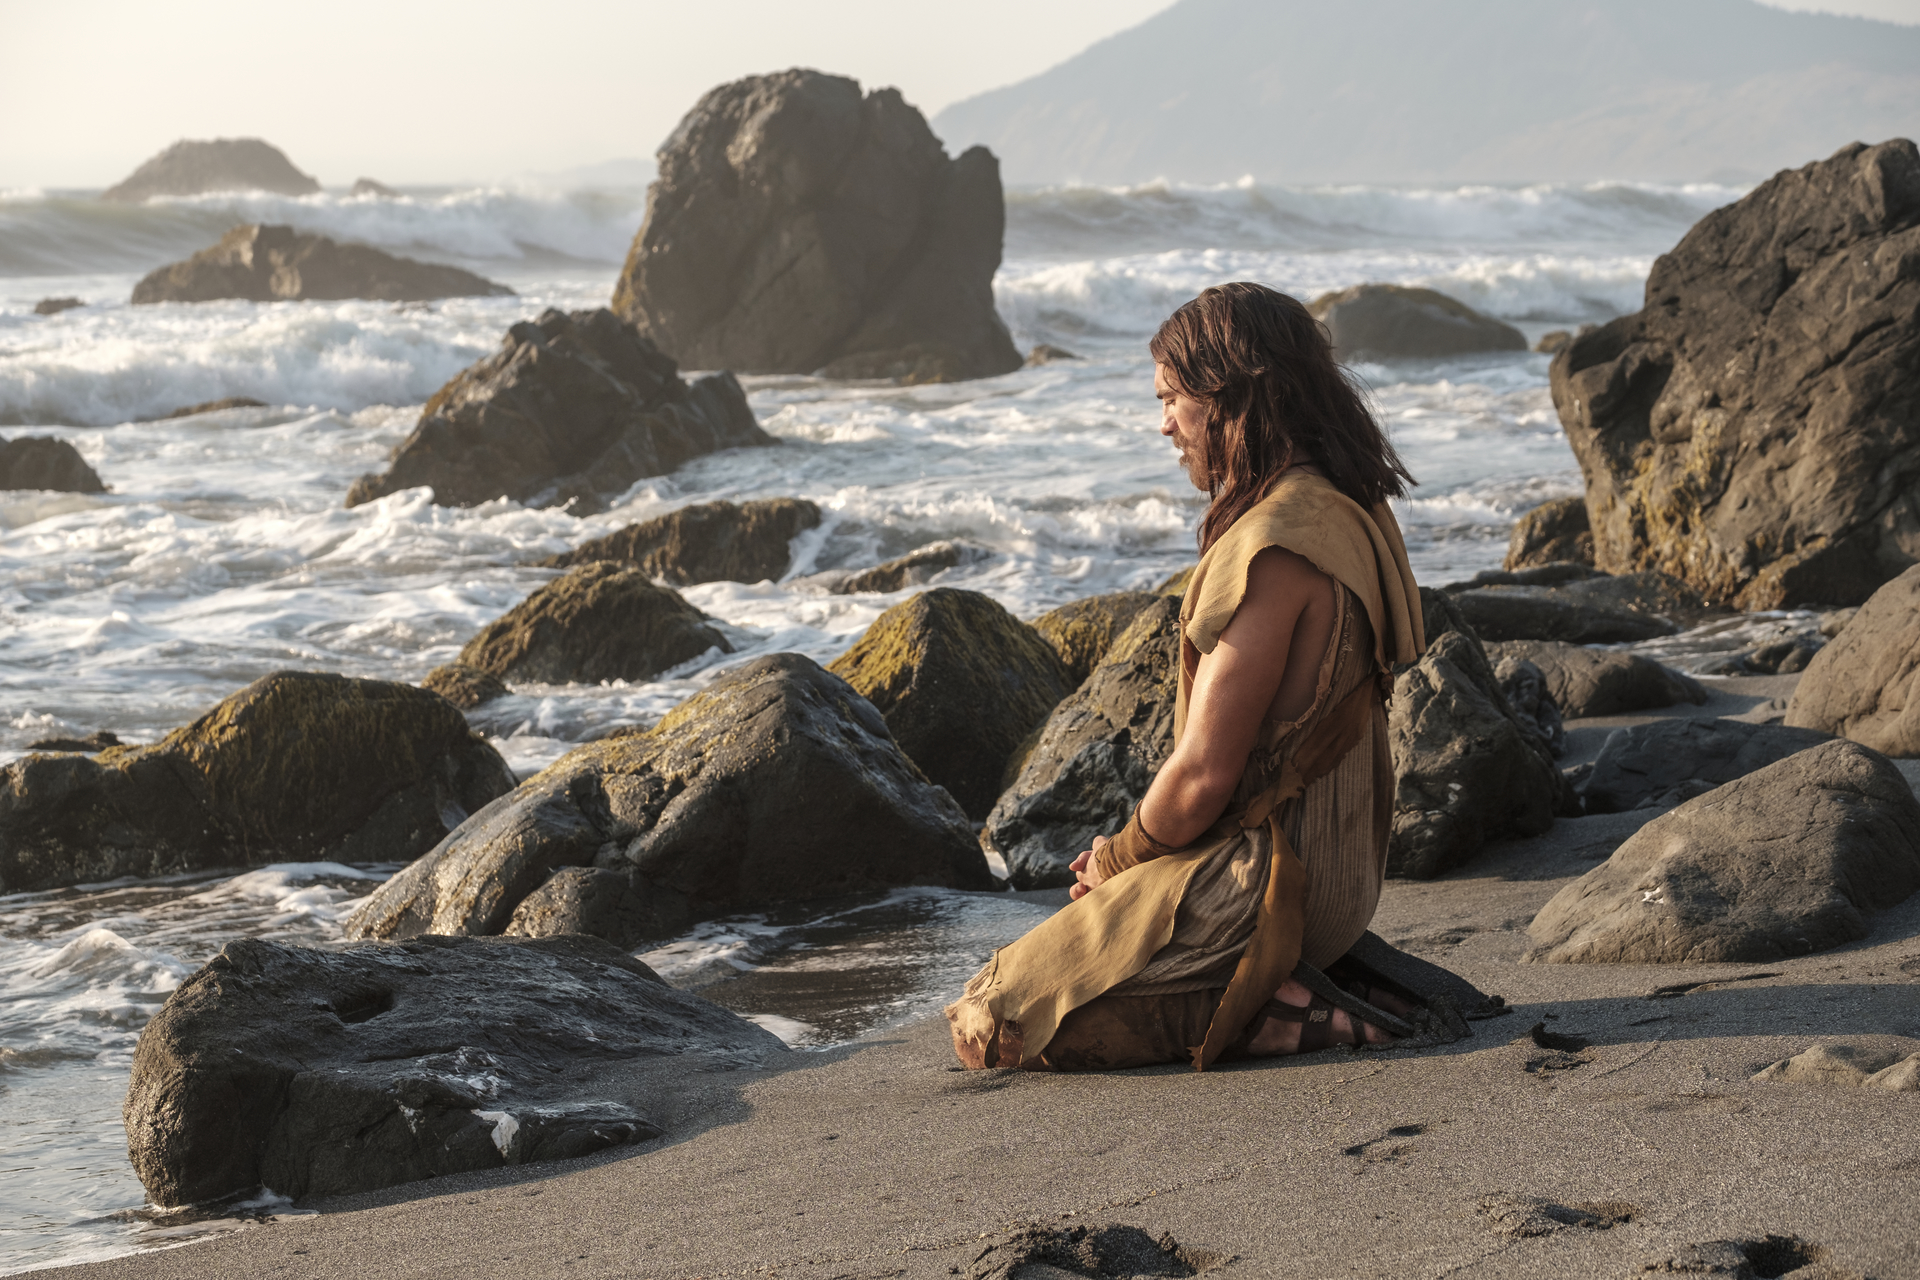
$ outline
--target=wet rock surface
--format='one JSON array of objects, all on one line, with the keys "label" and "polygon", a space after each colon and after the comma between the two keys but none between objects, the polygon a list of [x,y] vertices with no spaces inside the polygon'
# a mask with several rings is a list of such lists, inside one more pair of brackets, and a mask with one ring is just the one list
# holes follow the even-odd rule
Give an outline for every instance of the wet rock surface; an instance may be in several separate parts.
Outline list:
[{"label": "wet rock surface", "polygon": [[86,301],[77,297],[66,296],[43,298],[34,305],[33,314],[41,316],[49,316],[86,306]]},{"label": "wet rock surface", "polygon": [[493,673],[456,661],[436,668],[421,681],[421,687],[437,693],[463,711],[475,708],[510,692],[507,685]]},{"label": "wet rock surface", "polygon": [[0,892],[10,893],[107,880],[124,875],[157,876],[204,868],[300,861],[378,862],[416,857],[489,802],[513,789],[514,780],[503,760],[444,698],[415,686],[313,673],[285,672],[264,677],[154,745],[109,747],[95,755],[28,755],[0,772]]},{"label": "wet rock surface", "polygon": [[1787,707],[1786,722],[1844,736],[1894,757],[1920,757],[1920,565],[1883,584],[1856,613],[1834,628],[1833,638],[1810,659]]},{"label": "wet rock surface", "polygon": [[1128,591],[1107,594],[1074,601],[1035,618],[1031,624],[1052,647],[1065,665],[1075,686],[1083,682],[1101,662],[1112,643],[1142,611],[1157,598],[1153,593]]},{"label": "wet rock surface", "polygon": [[1821,731],[1722,719],[1667,719],[1616,731],[1605,741],[1581,790],[1587,813],[1610,813],[1679,804],[1830,739]]},{"label": "wet rock surface", "polygon": [[165,421],[239,408],[263,408],[268,407],[265,401],[245,396],[233,396],[176,408],[154,420]]},{"label": "wet rock surface", "polygon": [[182,1206],[266,1187],[297,1200],[345,1194],[451,1173],[575,1157],[660,1136],[690,1076],[762,1065],[786,1052],[771,1033],[697,996],[667,987],[646,965],[595,938],[543,939],[438,938],[325,952],[252,939],[233,942],[175,992],[140,1037],[125,1107],[130,1160],[155,1204]]},{"label": "wet rock surface", "polygon": [[[509,928],[554,933],[593,931],[622,946],[671,935],[698,920],[773,903],[827,897],[913,883],[983,890],[993,883],[963,812],[900,752],[878,711],[843,681],[800,655],[778,653],[731,670],[668,714],[653,730],[581,746],[467,822],[427,855],[379,888],[347,923],[349,937],[497,934]],[[565,867],[617,872],[627,887],[572,872],[518,916],[515,910]]]},{"label": "wet rock surface", "polygon": [[983,562],[993,556],[991,548],[965,540],[942,540],[924,546],[872,568],[847,575],[834,581],[831,590],[836,594],[850,594],[866,592],[889,593],[930,582],[947,569]]},{"label": "wet rock surface", "polygon": [[1340,360],[1366,355],[1389,358],[1432,358],[1491,351],[1526,351],[1527,344],[1520,331],[1435,290],[1372,282],[1316,297],[1308,308],[1327,328]]},{"label": "wet rock surface", "polygon": [[1706,690],[1694,679],[1641,655],[1615,650],[1599,650],[1562,642],[1529,640],[1490,643],[1486,647],[1490,658],[1499,664],[1517,658],[1532,662],[1544,675],[1549,693],[1564,716],[1571,719],[1615,715],[1684,703],[1703,704],[1709,699]]},{"label": "wet rock surface", "polygon": [[351,507],[403,489],[428,485],[440,505],[471,506],[504,496],[531,506],[573,504],[583,514],[642,478],[666,474],[694,457],[727,448],[770,445],[775,441],[761,430],[737,381],[728,373],[706,375],[689,385],[678,377],[674,361],[607,309],[565,313],[552,309],[510,328],[499,351],[464,370],[429,400],[415,429],[397,449],[388,471],[356,480],[345,501]]},{"label": "wet rock surface", "polygon": [[1827,160],[1780,173],[1736,203],[1706,215],[1651,271],[1644,310],[1578,336],[1551,364],[1552,399],[1588,483],[1596,563],[1611,572],[1657,568],[1687,582],[1707,598],[1755,611],[1801,603],[1854,604],[1920,557],[1920,388],[1910,373],[1920,358],[1920,282],[1907,265],[1920,248],[1920,151],[1898,138],[1877,146],[1849,145]]},{"label": "wet rock surface", "polygon": [[1682,628],[1658,615],[1593,602],[1570,592],[1569,586],[1549,587],[1519,586],[1486,586],[1453,593],[1456,606],[1483,641],[1553,640],[1576,644],[1635,642],[1675,634]]},{"label": "wet rock surface", "polygon": [[135,305],[239,299],[257,301],[368,299],[401,302],[457,297],[510,295],[512,290],[459,268],[394,256],[365,245],[337,242],[327,237],[297,232],[290,226],[250,224],[229,230],[218,243],[183,261],[155,269],[136,283],[131,300]]},{"label": "wet rock surface", "polygon": [[1530,960],[1554,963],[1689,963],[1772,960],[1820,951],[1868,936],[1870,913],[1893,907],[1920,888],[1920,800],[1891,761],[1854,743],[1835,739],[1785,758],[1659,816],[1628,839],[1610,859],[1555,895],[1529,925]]},{"label": "wet rock surface", "polygon": [[650,189],[647,213],[615,290],[614,309],[681,362],[694,367],[926,382],[986,376],[1017,370],[1022,360],[994,308],[991,282],[1000,262],[1005,217],[997,160],[982,146],[951,160],[920,114],[892,88],[863,93],[852,79],[796,69],[723,84],[702,97],[659,151],[659,177]]},{"label": "wet rock surface", "polygon": [[752,583],[782,578],[791,564],[791,540],[822,521],[819,506],[807,500],[785,498],[734,503],[725,501],[697,504],[633,525],[541,562],[551,567],[566,567],[601,560],[635,564],[651,577],[682,585],[719,581]]},{"label": "wet rock surface", "polygon": [[1523,514],[1515,523],[1502,567],[1507,570],[1518,570],[1559,562],[1567,562],[1591,565],[1593,561],[1593,544],[1590,521],[1584,498],[1563,498],[1544,503]]},{"label": "wet rock surface", "polygon": [[1070,674],[1048,641],[985,594],[948,588],[934,588],[888,610],[871,625],[860,641],[828,667],[880,710],[899,746],[933,782],[946,788],[971,818],[984,818],[993,808],[1014,751],[1074,687]]},{"label": "wet rock surface", "polygon": [[319,193],[319,181],[297,169],[281,150],[258,138],[222,139],[177,141],[141,165],[128,178],[103,192],[101,199],[136,203],[155,196],[187,196],[210,192],[257,190],[295,196]]},{"label": "wet rock surface", "polygon": [[99,476],[71,443],[51,437],[17,437],[0,441],[0,490],[42,490],[95,494],[107,492]]}]

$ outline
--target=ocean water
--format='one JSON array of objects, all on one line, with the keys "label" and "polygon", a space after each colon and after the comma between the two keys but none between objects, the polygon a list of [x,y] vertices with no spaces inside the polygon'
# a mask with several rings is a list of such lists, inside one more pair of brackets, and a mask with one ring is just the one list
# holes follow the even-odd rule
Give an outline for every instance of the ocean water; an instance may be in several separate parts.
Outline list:
[{"label": "ocean water", "polygon": [[[432,392],[529,314],[603,304],[644,207],[641,191],[414,190],[397,200],[247,195],[107,206],[83,192],[0,192],[0,432],[70,439],[112,488],[103,496],[0,492],[0,763],[41,737],[109,729],[128,741],[151,741],[262,674],[289,667],[415,681],[554,573],[530,562],[678,505],[717,498],[803,495],[827,511],[782,582],[701,584],[684,593],[723,624],[737,652],[697,659],[649,683],[522,688],[472,717],[523,777],[611,727],[648,723],[730,665],[784,649],[830,661],[901,595],[829,596],[809,575],[866,566],[935,539],[967,537],[993,553],[942,580],[986,592],[1025,618],[1085,594],[1150,585],[1191,561],[1202,496],[1187,486],[1158,430],[1144,341],[1165,314],[1210,282],[1252,278],[1304,296],[1373,279],[1435,287],[1519,326],[1529,337],[1636,309],[1651,260],[1739,188],[1605,184],[1449,190],[1237,186],[1012,191],[997,303],[1021,347],[1047,341],[1084,357],[968,384],[906,388],[783,376],[742,379],[776,447],[715,455],[635,487],[595,517],[495,503],[461,511],[407,492],[349,511],[339,504],[354,476],[381,468]],[[0,1273],[169,1244],[285,1210],[269,1201],[208,1221],[152,1211],[127,1165],[118,1109],[139,1028],[177,984],[232,937],[272,936],[331,946],[352,903],[392,868],[308,864],[0,898]],[[1040,909],[1005,895],[907,894],[710,924],[646,957],[805,1046],[833,1043],[933,1008],[989,950],[1037,920]],[[1546,391],[1546,356],[1515,354],[1355,368],[1421,486],[1399,509],[1418,576],[1437,584],[1498,564],[1515,514],[1580,486]],[[513,287],[517,296],[432,303],[125,304],[137,277],[250,220],[274,221],[471,268]],[[270,406],[148,422],[180,406],[243,394]],[[90,305],[47,318],[30,313],[44,296],[80,296]]]}]

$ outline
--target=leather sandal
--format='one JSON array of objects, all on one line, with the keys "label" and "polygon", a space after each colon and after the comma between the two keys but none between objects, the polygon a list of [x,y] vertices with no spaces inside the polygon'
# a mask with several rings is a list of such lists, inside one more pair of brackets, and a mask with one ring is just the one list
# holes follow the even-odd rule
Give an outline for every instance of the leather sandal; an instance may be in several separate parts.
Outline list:
[{"label": "leather sandal", "polygon": [[1365,1032],[1359,1020],[1349,1015],[1349,1039],[1340,1039],[1335,1035],[1333,1017],[1336,1008],[1324,998],[1314,994],[1307,1006],[1296,1006],[1277,999],[1269,999],[1259,1010],[1238,1043],[1243,1052],[1263,1030],[1270,1019],[1299,1023],[1302,1029],[1296,1054],[1317,1052],[1337,1044],[1358,1048],[1366,1045]]}]

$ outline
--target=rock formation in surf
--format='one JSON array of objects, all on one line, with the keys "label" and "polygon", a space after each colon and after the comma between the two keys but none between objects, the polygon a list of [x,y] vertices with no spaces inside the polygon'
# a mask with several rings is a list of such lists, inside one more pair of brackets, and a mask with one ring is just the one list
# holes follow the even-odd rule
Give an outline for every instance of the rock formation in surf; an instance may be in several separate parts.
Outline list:
[{"label": "rock formation in surf", "polygon": [[0,490],[42,490],[94,494],[108,491],[98,475],[71,443],[51,437],[29,437],[0,438]]},{"label": "rock formation in surf", "polygon": [[632,525],[540,562],[549,567],[568,567],[600,560],[637,565],[647,576],[683,585],[720,581],[751,583],[782,578],[791,564],[793,538],[821,523],[820,507],[802,499],[780,498],[734,503],[724,501],[696,504]]},{"label": "rock formation in surf", "polygon": [[785,1054],[777,1038],[729,1010],[666,985],[648,966],[598,939],[577,936],[542,939],[438,938],[327,951],[253,939],[232,942],[172,994],[138,1040],[124,1110],[130,1162],[155,1204],[183,1206],[267,1186],[297,1201],[342,1195],[448,1174],[570,1158],[658,1137],[684,1106],[676,1097],[701,1073],[755,1067]]},{"label": "rock formation in surf", "polygon": [[281,150],[258,138],[223,139],[178,141],[142,164],[126,179],[102,193],[102,199],[134,203],[156,196],[187,196],[213,192],[257,190],[295,196],[314,194],[321,190],[319,182],[296,168]]},{"label": "rock formation in surf", "polygon": [[863,93],[852,79],[797,69],[723,84],[700,99],[658,153],[659,177],[650,188],[646,215],[614,294],[614,309],[685,366],[771,373],[826,373],[832,377],[949,381],[1011,372],[1023,363],[994,307],[991,281],[1001,259],[1005,212],[996,159],[978,146],[951,160],[920,114],[892,88]]},{"label": "rock formation in surf", "polygon": [[1522,515],[1513,528],[1502,568],[1511,571],[1567,562],[1591,565],[1593,560],[1593,543],[1588,512],[1583,498],[1564,498],[1543,503]]},{"label": "rock formation in surf", "polygon": [[236,299],[262,301],[371,299],[385,301],[417,301],[452,297],[512,295],[512,290],[459,268],[397,257],[364,245],[339,243],[327,237],[296,232],[291,226],[249,224],[232,229],[215,245],[185,260],[154,270],[137,282],[131,300],[135,305]]},{"label": "rock formation in surf", "polygon": [[565,313],[551,308],[536,319],[511,326],[499,351],[464,370],[433,396],[384,475],[365,475],[351,486],[345,505],[352,507],[407,488],[429,486],[440,505],[471,506],[504,496],[534,507],[571,503],[584,514],[643,478],[668,473],[693,457],[727,448],[775,444],[759,426],[736,379],[730,373],[708,374],[690,385],[677,376],[675,362],[606,309]]},{"label": "rock formation in surf", "polygon": [[464,712],[506,695],[511,691],[495,674],[456,661],[436,668],[420,681],[421,687],[435,692]]},{"label": "rock formation in surf", "polygon": [[1807,664],[1786,710],[1785,722],[1843,736],[1894,757],[1920,757],[1920,568],[1918,564],[1882,586]]},{"label": "rock formation in surf", "polygon": [[699,920],[785,901],[821,898],[912,884],[986,890],[993,882],[963,811],[900,752],[878,711],[844,682],[799,654],[773,654],[727,672],[649,729],[581,746],[480,814],[373,893],[346,925],[351,937],[401,939],[427,933],[452,935],[593,933],[623,947],[672,935]]},{"label": "rock formation in surf", "polygon": [[1708,598],[1751,610],[1814,602],[1854,605],[1920,558],[1920,340],[1920,275],[1911,267],[1920,251],[1920,154],[1910,140],[1898,139],[1871,147],[1853,143],[1825,161],[1780,173],[1737,203],[1707,215],[1651,270],[1643,310],[1576,337],[1550,367],[1553,400],[1586,480],[1596,565],[1613,572],[1656,568],[1685,581]]},{"label": "rock formation in surf", "polygon": [[1322,295],[1309,303],[1309,311],[1326,326],[1339,360],[1362,358],[1436,358],[1492,351],[1524,351],[1528,347],[1520,331],[1435,290],[1374,283]]},{"label": "rock formation in surf", "polygon": [[994,554],[991,548],[965,539],[951,539],[930,543],[879,565],[832,579],[831,591],[836,594],[889,593],[932,582],[946,570],[991,559]]},{"label": "rock formation in surf", "polygon": [[70,310],[81,308],[87,305],[84,299],[72,296],[45,297],[35,304],[33,314],[40,316],[51,316]]},{"label": "rock formation in surf", "polygon": [[316,673],[282,672],[262,678],[152,746],[114,746],[95,755],[29,755],[0,770],[0,894],[136,876],[160,876],[212,867],[256,866],[278,861],[391,861],[416,857],[516,782],[502,759],[445,699],[415,686]]}]

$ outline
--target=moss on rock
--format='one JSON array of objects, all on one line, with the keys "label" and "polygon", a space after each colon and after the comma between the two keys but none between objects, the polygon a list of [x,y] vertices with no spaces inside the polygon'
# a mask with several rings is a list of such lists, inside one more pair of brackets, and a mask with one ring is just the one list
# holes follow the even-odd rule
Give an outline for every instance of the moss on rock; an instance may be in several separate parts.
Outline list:
[{"label": "moss on rock", "polygon": [[1053,648],[1069,671],[1075,685],[1082,683],[1100,663],[1110,645],[1138,613],[1157,598],[1154,593],[1131,591],[1094,596],[1071,602],[1034,619],[1031,625]]},{"label": "moss on rock", "polygon": [[421,687],[437,693],[462,710],[469,710],[510,693],[508,686],[493,674],[459,662],[442,665],[429,673],[421,682]]},{"label": "moss on rock", "polygon": [[783,577],[791,561],[791,539],[822,522],[817,504],[802,499],[779,498],[737,504],[724,501],[692,505],[625,528],[542,562],[549,567],[569,567],[598,560],[635,564],[653,577],[684,585],[715,581],[756,582]]},{"label": "moss on rock", "polygon": [[645,680],[715,648],[731,653],[731,645],[706,616],[672,590],[656,585],[642,568],[598,560],[581,566],[547,584],[481,631],[461,651],[459,663],[504,680],[554,683]]}]

